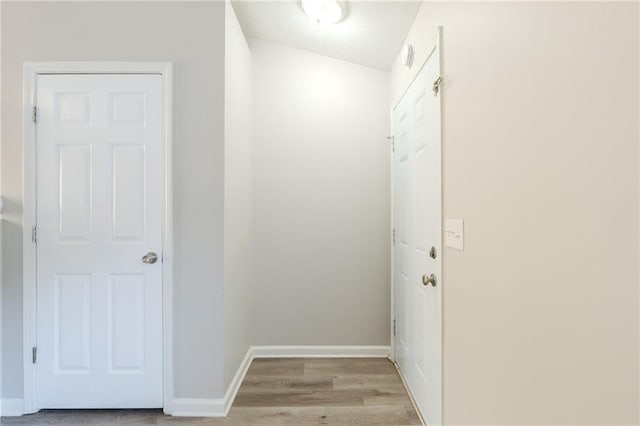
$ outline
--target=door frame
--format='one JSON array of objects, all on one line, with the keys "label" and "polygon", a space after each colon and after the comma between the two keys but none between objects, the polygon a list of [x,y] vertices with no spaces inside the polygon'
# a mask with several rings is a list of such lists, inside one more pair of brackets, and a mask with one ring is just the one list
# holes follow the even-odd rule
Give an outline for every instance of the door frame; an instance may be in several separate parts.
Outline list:
[{"label": "door frame", "polygon": [[[439,143],[438,147],[439,159],[438,164],[439,168],[438,173],[440,178],[438,203],[439,207],[440,243],[440,264],[436,271],[436,275],[438,279],[438,286],[442,286],[445,281],[443,274],[444,266],[444,211],[443,200],[444,196],[443,177],[443,160],[442,101],[443,91],[440,85],[438,98],[440,113],[437,125],[439,133]],[[392,142],[395,136],[394,121],[394,112],[427,63],[438,49],[439,53],[439,74],[443,79],[442,52],[442,40],[443,26],[438,26],[436,33],[435,41],[431,44],[426,57],[417,69],[411,80],[404,89],[401,95],[391,106],[390,115]],[[402,372],[397,364],[395,350],[395,321],[396,317],[395,298],[396,291],[395,272],[395,245],[392,239],[391,244],[391,263],[390,267],[391,277],[390,311],[391,315],[391,328],[390,338],[391,342],[390,353],[390,359],[395,364],[399,374],[413,402],[413,397]],[[440,366],[440,375],[441,381],[440,385],[442,422],[444,425],[444,368],[444,307],[442,302],[444,298],[444,288],[441,287],[440,296],[440,325],[441,331]],[[392,150],[391,160],[391,233],[395,231],[395,205],[394,158]],[[414,406],[424,424],[424,419],[414,401]]]},{"label": "door frame", "polygon": [[173,221],[172,160],[173,153],[172,144],[172,62],[25,62],[23,68],[23,220],[23,336],[24,414],[37,412],[40,408],[36,399],[37,384],[35,366],[32,362],[32,348],[36,346],[37,326],[37,308],[36,303],[37,279],[37,254],[36,245],[32,241],[32,229],[36,225],[37,197],[36,127],[32,120],[33,108],[36,104],[37,80],[39,75],[48,74],[145,74],[162,75],[162,173],[163,197],[162,276],[162,354],[163,358],[162,375],[163,410],[167,414],[171,414],[171,404],[173,397]]}]

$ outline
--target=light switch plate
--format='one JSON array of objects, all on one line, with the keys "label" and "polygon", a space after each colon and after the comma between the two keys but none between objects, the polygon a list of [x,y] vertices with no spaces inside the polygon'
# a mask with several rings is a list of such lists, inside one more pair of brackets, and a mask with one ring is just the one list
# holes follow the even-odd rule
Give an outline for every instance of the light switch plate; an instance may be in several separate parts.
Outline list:
[{"label": "light switch plate", "polygon": [[445,220],[445,246],[460,250],[464,249],[464,220]]}]

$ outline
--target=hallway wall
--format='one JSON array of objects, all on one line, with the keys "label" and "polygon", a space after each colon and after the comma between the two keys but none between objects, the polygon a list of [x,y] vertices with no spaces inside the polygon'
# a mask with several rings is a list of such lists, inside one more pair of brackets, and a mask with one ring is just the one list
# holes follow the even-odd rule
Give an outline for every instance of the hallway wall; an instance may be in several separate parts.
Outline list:
[{"label": "hallway wall", "polygon": [[409,71],[397,59],[392,71],[392,99],[397,101],[426,58],[440,24],[443,28],[443,152],[444,218],[465,219],[465,251],[446,249],[443,254],[444,370],[444,422],[449,425],[617,425],[638,423],[638,137],[638,4],[605,2],[424,2],[407,39],[417,49],[414,65]]},{"label": "hallway wall", "polygon": [[226,390],[252,343],[252,313],[251,309],[253,284],[252,278],[252,205],[253,201],[252,178],[252,63],[250,50],[231,5],[227,0],[225,10],[225,197],[224,238],[225,249],[224,272],[224,387]]},{"label": "hallway wall", "polygon": [[257,345],[389,345],[390,212],[389,125],[389,74],[376,70],[296,49],[258,40],[249,40],[253,56],[254,88],[254,235],[253,342]]},{"label": "hallway wall", "polygon": [[224,76],[225,4],[219,2],[2,2],[2,147],[2,194],[5,202],[4,211],[2,274],[2,398],[23,398],[22,359],[22,68],[24,61],[174,61],[173,127],[174,147],[174,368],[176,397],[189,398],[215,398],[223,396],[223,307],[224,121]]}]

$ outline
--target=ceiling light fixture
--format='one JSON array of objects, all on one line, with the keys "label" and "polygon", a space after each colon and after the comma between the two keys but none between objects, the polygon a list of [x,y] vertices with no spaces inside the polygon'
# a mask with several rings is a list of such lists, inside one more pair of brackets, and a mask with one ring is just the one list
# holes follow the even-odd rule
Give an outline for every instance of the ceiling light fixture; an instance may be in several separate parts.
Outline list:
[{"label": "ceiling light fixture", "polygon": [[343,17],[343,11],[341,6],[337,0],[301,0],[301,6],[306,15],[315,22],[319,24],[324,24],[328,25],[338,23]]}]

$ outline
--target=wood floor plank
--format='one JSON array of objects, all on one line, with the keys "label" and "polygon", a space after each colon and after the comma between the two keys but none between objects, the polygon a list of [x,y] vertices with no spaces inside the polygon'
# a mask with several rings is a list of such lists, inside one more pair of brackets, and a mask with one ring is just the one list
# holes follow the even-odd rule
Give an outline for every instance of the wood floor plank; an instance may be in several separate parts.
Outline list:
[{"label": "wood floor plank", "polygon": [[277,376],[255,375],[247,375],[244,380],[238,394],[249,393],[271,393],[294,392],[301,392],[319,390],[330,390],[334,388],[334,381],[333,377],[329,377],[321,376],[317,377],[295,376]]},{"label": "wood floor plank", "polygon": [[334,389],[340,390],[343,389],[390,389],[404,391],[404,386],[397,375],[372,375],[342,375],[333,378]]},{"label": "wood floor plank", "polygon": [[364,406],[364,396],[362,392],[352,391],[337,391],[333,390],[325,391],[313,391],[295,392],[243,393],[238,394],[233,406],[242,407],[292,407],[343,406]]},{"label": "wood floor plank", "polygon": [[297,359],[282,358],[278,359],[255,359],[252,363],[247,373],[247,376],[300,376],[304,375],[305,363],[304,359]]},{"label": "wood floor plank", "polygon": [[324,376],[331,375],[335,376],[348,375],[398,375],[394,365],[386,359],[377,359],[310,359],[305,362],[304,374],[307,376]]},{"label": "wood floor plank", "polygon": [[350,425],[386,425],[390,426],[421,425],[420,420],[393,364],[387,359],[331,359],[257,359],[253,361],[243,382],[227,418],[192,418],[164,416],[160,410],[48,410],[34,415],[12,418],[2,418],[1,424],[30,425],[94,425],[98,426],[125,425],[182,425],[197,426],[218,425],[222,426],[317,425],[345,426]]},{"label": "wood floor plank", "polygon": [[383,405],[393,404],[401,406],[407,406],[411,405],[411,401],[408,396],[404,392],[400,393],[394,393],[380,392],[376,395],[367,396],[363,396],[363,401],[364,405],[368,406]]},{"label": "wood floor plank", "polygon": [[390,406],[364,407],[296,407],[266,408],[231,408],[230,417],[241,419],[249,425],[410,425],[421,424],[412,421],[404,410],[399,406]]},{"label": "wood floor plank", "polygon": [[415,408],[412,403],[407,406],[405,406],[405,411],[410,422],[410,424],[420,425],[423,423],[422,422]]}]

